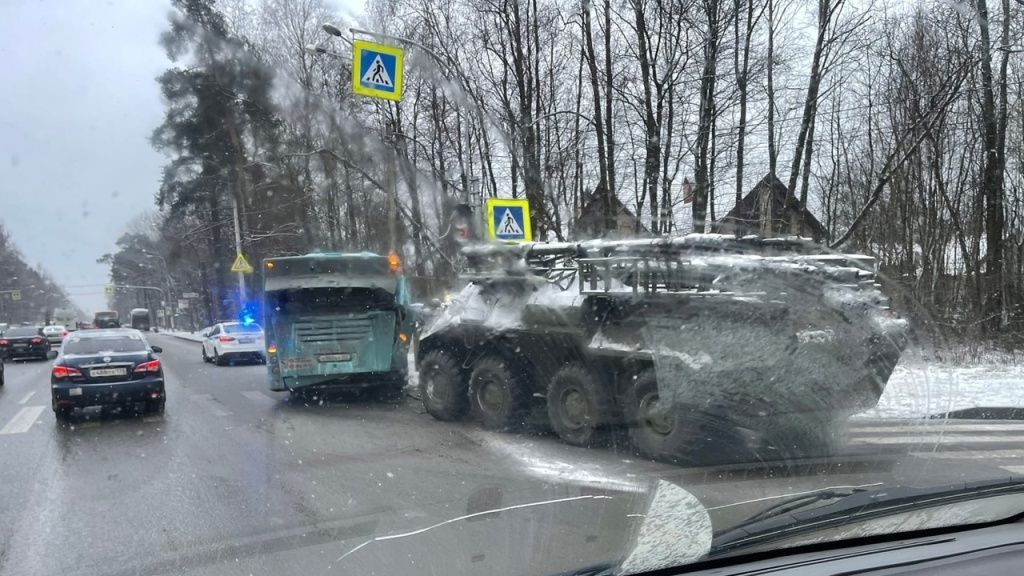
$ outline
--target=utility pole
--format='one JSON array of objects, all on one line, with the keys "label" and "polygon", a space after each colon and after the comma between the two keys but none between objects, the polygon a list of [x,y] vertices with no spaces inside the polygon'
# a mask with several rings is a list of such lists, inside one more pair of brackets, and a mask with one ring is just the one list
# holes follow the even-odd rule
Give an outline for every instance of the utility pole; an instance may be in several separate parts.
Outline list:
[{"label": "utility pole", "polygon": [[[234,234],[235,247],[236,251],[236,256],[242,254],[241,239],[240,223],[238,203],[238,199],[233,196],[233,212]],[[238,272],[237,275],[239,299],[239,309],[241,309],[242,304],[246,299],[246,290],[244,276],[244,272]]]},{"label": "utility pole", "polygon": [[[389,250],[398,251],[397,232],[396,220],[397,216],[397,207],[396,202],[398,183],[396,164],[398,158],[397,153],[391,161],[387,162],[387,175],[388,199],[387,212],[389,236]],[[390,124],[388,128],[389,135],[393,148],[397,150],[398,143],[397,141],[399,137],[394,125]]]}]

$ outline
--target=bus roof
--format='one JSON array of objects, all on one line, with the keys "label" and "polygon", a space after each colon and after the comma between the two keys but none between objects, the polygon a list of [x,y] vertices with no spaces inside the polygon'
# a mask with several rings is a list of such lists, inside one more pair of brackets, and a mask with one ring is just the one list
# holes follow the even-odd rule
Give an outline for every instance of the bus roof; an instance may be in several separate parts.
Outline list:
[{"label": "bus roof", "polygon": [[397,290],[398,274],[391,270],[387,257],[369,252],[350,253],[329,252],[276,258],[268,258],[263,260],[264,290],[294,289],[324,287],[354,287],[381,288],[393,293]]}]

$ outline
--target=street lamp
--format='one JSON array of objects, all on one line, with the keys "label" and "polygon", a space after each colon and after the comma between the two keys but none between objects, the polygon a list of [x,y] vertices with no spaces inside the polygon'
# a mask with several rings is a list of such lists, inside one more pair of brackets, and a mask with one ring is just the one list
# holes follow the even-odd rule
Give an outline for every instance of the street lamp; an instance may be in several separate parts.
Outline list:
[{"label": "street lamp", "polygon": [[343,35],[342,31],[337,27],[329,23],[324,23],[321,27],[323,31],[333,36],[342,37]]}]

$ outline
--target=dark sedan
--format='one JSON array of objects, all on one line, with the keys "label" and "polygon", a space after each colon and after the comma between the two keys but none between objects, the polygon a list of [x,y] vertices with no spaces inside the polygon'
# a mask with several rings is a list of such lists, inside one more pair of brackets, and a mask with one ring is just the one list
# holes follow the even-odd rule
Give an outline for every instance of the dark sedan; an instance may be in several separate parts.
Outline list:
[{"label": "dark sedan", "polygon": [[114,405],[136,407],[141,406],[147,413],[162,413],[165,405],[164,377],[160,360],[155,354],[163,351],[157,346],[149,346],[141,332],[131,329],[104,329],[71,333],[65,340],[51,372],[52,407],[58,419],[66,419],[75,407]]},{"label": "dark sedan", "polygon": [[37,326],[20,326],[8,329],[0,341],[0,355],[7,359],[24,358],[35,358],[44,360],[48,359],[51,346],[41,327]]}]

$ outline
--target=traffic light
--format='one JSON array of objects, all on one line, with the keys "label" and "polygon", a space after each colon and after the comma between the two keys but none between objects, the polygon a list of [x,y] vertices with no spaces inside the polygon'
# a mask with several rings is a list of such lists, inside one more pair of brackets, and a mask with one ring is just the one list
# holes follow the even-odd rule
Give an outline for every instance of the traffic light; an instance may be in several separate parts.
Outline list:
[{"label": "traffic light", "polygon": [[470,204],[458,204],[454,206],[451,219],[452,231],[456,241],[462,244],[478,241],[480,237],[476,211]]}]

